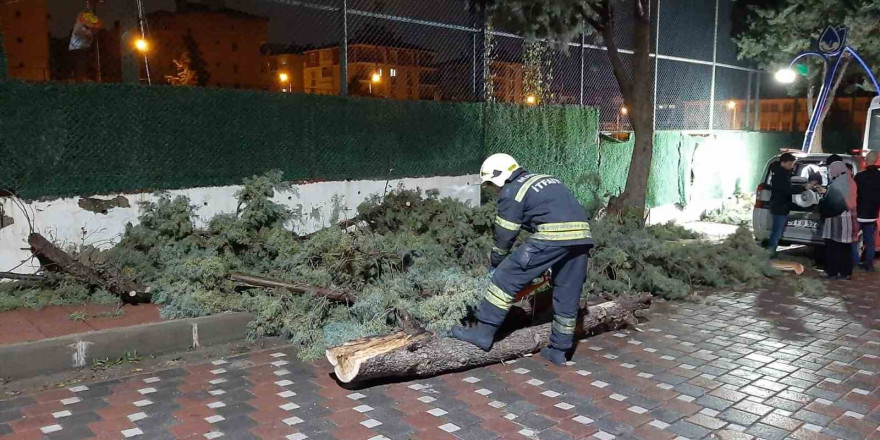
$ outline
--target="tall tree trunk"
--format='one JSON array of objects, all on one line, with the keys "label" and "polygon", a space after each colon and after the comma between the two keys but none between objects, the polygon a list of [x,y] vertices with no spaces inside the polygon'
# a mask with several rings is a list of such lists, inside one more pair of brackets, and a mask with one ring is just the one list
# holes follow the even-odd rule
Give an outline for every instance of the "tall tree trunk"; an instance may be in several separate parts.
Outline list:
[{"label": "tall tree trunk", "polygon": [[649,177],[652,161],[654,132],[653,125],[652,79],[650,58],[651,40],[651,23],[650,0],[635,0],[634,5],[634,46],[632,78],[628,78],[623,71],[613,39],[613,26],[605,26],[606,41],[609,47],[609,55],[612,59],[612,65],[629,111],[630,119],[633,127],[635,142],[624,192],[609,201],[608,212],[615,214],[632,213],[644,218]]},{"label": "tall tree trunk", "polygon": [[[851,57],[844,55],[840,55],[845,57],[840,62],[836,77],[832,79],[832,85],[827,98],[823,107],[817,110],[820,112],[814,132],[812,144],[809,153],[824,153],[823,141],[822,139],[824,122],[827,115],[832,106],[836,93],[851,60]],[[826,75],[828,74],[826,69]]]}]

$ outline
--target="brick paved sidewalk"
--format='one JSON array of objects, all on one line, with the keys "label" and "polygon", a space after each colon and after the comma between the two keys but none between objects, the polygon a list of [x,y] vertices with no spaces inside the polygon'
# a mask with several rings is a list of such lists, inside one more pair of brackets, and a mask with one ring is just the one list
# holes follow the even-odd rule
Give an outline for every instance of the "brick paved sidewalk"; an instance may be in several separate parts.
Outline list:
[{"label": "brick paved sidewalk", "polygon": [[600,335],[582,342],[569,368],[550,367],[536,357],[434,378],[350,390],[341,387],[330,377],[327,362],[305,364],[297,361],[292,349],[262,352],[146,375],[39,393],[0,402],[0,440],[61,439],[407,439],[675,439],[880,439],[880,277],[835,285],[844,289],[817,300],[766,291],[711,296],[705,304],[675,303],[657,307],[639,332],[630,330]]}]

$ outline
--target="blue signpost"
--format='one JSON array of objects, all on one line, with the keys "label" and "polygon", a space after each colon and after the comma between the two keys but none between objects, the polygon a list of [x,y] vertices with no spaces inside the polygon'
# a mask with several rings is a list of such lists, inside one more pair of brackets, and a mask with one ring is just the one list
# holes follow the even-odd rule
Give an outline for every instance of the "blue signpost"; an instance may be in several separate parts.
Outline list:
[{"label": "blue signpost", "polygon": [[814,42],[815,49],[799,53],[791,62],[788,69],[783,69],[776,73],[776,80],[785,83],[792,83],[796,78],[797,74],[792,69],[799,60],[809,56],[816,56],[822,59],[828,68],[828,72],[825,78],[806,131],[802,148],[802,152],[809,152],[818,123],[819,117],[828,101],[828,95],[831,89],[839,67],[844,56],[849,55],[859,62],[873,84],[875,91],[880,95],[880,89],[876,78],[871,70],[854,49],[846,45],[847,28],[843,26],[828,26],[823,32],[819,39]]}]

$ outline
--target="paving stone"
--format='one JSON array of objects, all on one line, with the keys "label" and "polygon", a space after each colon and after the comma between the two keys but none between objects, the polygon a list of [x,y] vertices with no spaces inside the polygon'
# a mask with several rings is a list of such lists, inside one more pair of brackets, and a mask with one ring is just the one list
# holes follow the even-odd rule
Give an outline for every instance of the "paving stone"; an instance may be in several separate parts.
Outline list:
[{"label": "paving stone", "polygon": [[633,433],[634,427],[627,424],[618,422],[609,418],[606,418],[597,420],[591,425],[600,430],[617,436],[628,435]]},{"label": "paving stone", "polygon": [[824,428],[821,432],[832,437],[840,439],[849,440],[863,440],[864,436],[860,433],[856,431],[845,428],[835,424],[833,424]]},{"label": "paving stone", "polygon": [[680,393],[696,398],[702,396],[706,393],[706,390],[700,387],[686,383],[682,383],[675,386],[674,390]]},{"label": "paving stone", "polygon": [[695,402],[696,404],[716,410],[721,411],[733,405],[735,403],[730,401],[713,396],[709,395],[703,395],[698,398]]},{"label": "paving stone", "polygon": [[780,409],[791,412],[794,412],[800,409],[804,406],[801,403],[785,399],[776,396],[771,398],[764,401],[763,404],[771,406],[775,408]]},{"label": "paving stone", "polygon": [[527,427],[539,432],[556,425],[556,422],[547,418],[531,413],[527,414],[524,414],[517,417],[516,422]]},{"label": "paving stone", "polygon": [[784,440],[790,433],[789,431],[770,426],[762,423],[757,423],[746,431],[747,433],[763,439],[772,440]]},{"label": "paving stone", "polygon": [[602,418],[609,414],[608,410],[601,408],[598,404],[586,403],[576,406],[573,411],[577,414],[585,416],[595,420],[597,420]]},{"label": "paving stone", "polygon": [[653,418],[661,421],[668,424],[672,424],[685,416],[677,411],[666,409],[661,408],[655,410],[650,413]]},{"label": "paving stone", "polygon": [[535,411],[538,407],[524,400],[518,400],[504,407],[506,411],[517,415],[530,414]]},{"label": "paving stone", "polygon": [[688,438],[695,439],[701,439],[707,436],[712,432],[710,430],[700,426],[683,420],[679,420],[671,425],[667,430]]},{"label": "paving stone", "polygon": [[538,438],[541,440],[574,440],[574,437],[564,432],[560,431],[556,429],[549,429],[538,434]]},{"label": "paving stone", "polygon": [[794,418],[800,420],[804,422],[820,426],[825,426],[831,422],[831,418],[822,414],[821,414],[803,409],[796,412],[791,416]]},{"label": "paving stone", "polygon": [[719,418],[738,425],[749,426],[759,420],[760,416],[734,408],[729,408],[719,414]]}]

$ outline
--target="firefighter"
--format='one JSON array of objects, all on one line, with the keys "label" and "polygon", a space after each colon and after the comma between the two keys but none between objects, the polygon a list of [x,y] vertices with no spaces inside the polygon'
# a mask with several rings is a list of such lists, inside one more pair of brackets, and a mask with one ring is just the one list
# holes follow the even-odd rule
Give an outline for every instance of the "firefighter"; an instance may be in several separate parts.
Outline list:
[{"label": "firefighter", "polygon": [[[485,159],[480,171],[481,181],[501,187],[494,229],[495,235],[490,261],[493,271],[489,288],[477,311],[477,324],[469,329],[458,325],[451,330],[454,337],[477,346],[486,352],[490,350],[496,333],[512,304],[514,297],[532,281],[551,269],[552,273],[554,319],[551,326],[550,344],[540,352],[542,356],[557,365],[565,365],[567,352],[572,348],[582,288],[586,280],[589,249],[593,246],[587,214],[569,189],[553,176],[531,173],[520,167],[514,158],[506,154],[495,154]],[[512,253],[511,249],[521,229],[533,234]]]}]

